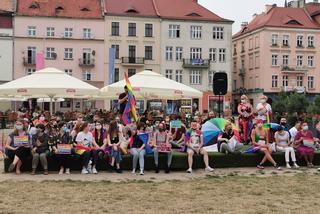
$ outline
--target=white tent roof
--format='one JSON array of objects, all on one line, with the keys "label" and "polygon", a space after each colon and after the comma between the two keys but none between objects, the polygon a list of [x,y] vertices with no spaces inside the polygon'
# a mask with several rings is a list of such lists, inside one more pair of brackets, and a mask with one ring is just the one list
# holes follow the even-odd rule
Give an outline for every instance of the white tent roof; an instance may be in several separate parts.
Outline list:
[{"label": "white tent roof", "polygon": [[[167,78],[157,73],[146,70],[136,74],[129,78],[130,81],[133,88],[133,93],[137,99],[172,99],[172,100],[184,98],[202,98],[202,92],[190,87]],[[109,85],[105,87],[100,90],[101,94],[99,95],[104,98],[117,99],[120,93],[124,92],[125,81],[123,80],[116,83]]]},{"label": "white tent roof", "polygon": [[17,79],[7,83],[0,85],[0,97],[22,97],[45,98],[49,97],[54,98],[83,98],[88,97],[99,94],[99,89],[89,84],[69,75],[64,72],[54,68],[47,68],[38,71],[33,74]]}]

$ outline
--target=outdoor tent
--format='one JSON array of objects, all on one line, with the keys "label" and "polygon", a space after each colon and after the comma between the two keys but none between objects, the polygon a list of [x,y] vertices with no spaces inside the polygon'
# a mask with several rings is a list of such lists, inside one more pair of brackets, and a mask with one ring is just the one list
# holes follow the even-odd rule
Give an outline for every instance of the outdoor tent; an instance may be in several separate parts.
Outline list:
[{"label": "outdoor tent", "polygon": [[[175,100],[185,98],[202,98],[202,92],[190,87],[167,78],[157,73],[150,71],[146,70],[138,73],[130,77],[129,79],[133,88],[134,95],[138,99],[150,100],[151,99],[160,99]],[[101,94],[99,95],[103,98],[112,99],[117,99],[120,93],[124,92],[125,81],[123,80],[116,83],[109,85],[105,87],[100,90]]]},{"label": "outdoor tent", "polygon": [[25,76],[7,83],[0,85],[0,97],[9,98],[21,97],[30,98],[50,98],[50,110],[52,114],[52,103],[53,99],[62,98],[89,98],[99,94],[99,89],[89,84],[69,75],[64,72],[54,68],[47,68],[38,71],[31,75]]}]

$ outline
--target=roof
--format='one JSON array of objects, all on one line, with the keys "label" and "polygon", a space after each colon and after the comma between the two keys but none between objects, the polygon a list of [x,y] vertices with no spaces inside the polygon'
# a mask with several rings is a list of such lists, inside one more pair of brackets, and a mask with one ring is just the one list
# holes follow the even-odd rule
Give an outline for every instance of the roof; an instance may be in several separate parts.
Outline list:
[{"label": "roof", "polygon": [[306,9],[302,8],[280,7],[271,8],[266,14],[265,12],[258,15],[244,28],[243,28],[237,33],[232,37],[235,38],[244,35],[248,33],[264,27],[269,27],[292,28],[316,29],[320,29],[320,25],[312,19]]},{"label": "roof", "polygon": [[317,15],[320,13],[320,5],[319,3],[309,2],[311,3],[307,3],[305,6],[305,7],[307,11],[310,15],[310,16]]},{"label": "roof", "polygon": [[158,15],[154,7],[153,2],[152,0],[104,0],[105,4],[105,14],[110,15],[130,16],[145,17],[158,17]]},{"label": "roof", "polygon": [[0,28],[12,28],[12,16],[4,15],[4,17],[1,13],[1,10],[0,12]]},{"label": "roof", "polygon": [[155,7],[158,11],[161,17],[161,18],[172,19],[194,20],[205,21],[226,21],[233,22],[230,20],[228,20],[221,17],[214,13],[197,3],[197,1],[193,0],[153,0]]},{"label": "roof", "polygon": [[157,17],[167,19],[174,19],[206,21],[225,21],[232,22],[232,21],[222,18],[199,4],[194,0],[105,0],[105,15],[117,15],[135,17],[133,16],[148,17]]},{"label": "roof", "polygon": [[56,17],[63,17],[76,18],[97,19],[102,18],[101,0],[42,0],[18,0],[17,11],[17,15],[28,16],[33,16]]},{"label": "roof", "polygon": [[8,11],[13,12],[14,10],[13,5],[13,1],[15,0],[1,0],[0,9],[2,11]]}]

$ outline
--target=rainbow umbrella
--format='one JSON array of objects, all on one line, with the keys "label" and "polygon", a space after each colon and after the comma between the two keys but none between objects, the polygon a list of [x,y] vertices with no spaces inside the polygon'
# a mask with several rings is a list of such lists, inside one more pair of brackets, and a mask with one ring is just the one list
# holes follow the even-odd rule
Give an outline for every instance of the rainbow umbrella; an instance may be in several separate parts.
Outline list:
[{"label": "rainbow umbrella", "polygon": [[281,125],[276,123],[265,123],[263,126],[264,129],[268,129],[269,131],[269,129],[273,131],[277,131],[278,129]]}]

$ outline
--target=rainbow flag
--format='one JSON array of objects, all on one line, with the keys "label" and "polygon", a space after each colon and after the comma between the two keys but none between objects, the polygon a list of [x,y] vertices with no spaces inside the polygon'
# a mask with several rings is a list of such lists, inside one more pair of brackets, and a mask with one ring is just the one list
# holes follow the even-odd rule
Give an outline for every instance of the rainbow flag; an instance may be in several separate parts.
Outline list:
[{"label": "rainbow flag", "polygon": [[124,112],[122,116],[122,119],[124,123],[124,125],[131,124],[131,115],[136,123],[138,120],[138,118],[136,110],[136,101],[133,95],[133,90],[130,82],[128,76],[127,72],[125,72],[125,80],[128,92],[128,97],[129,99],[126,105]]}]

